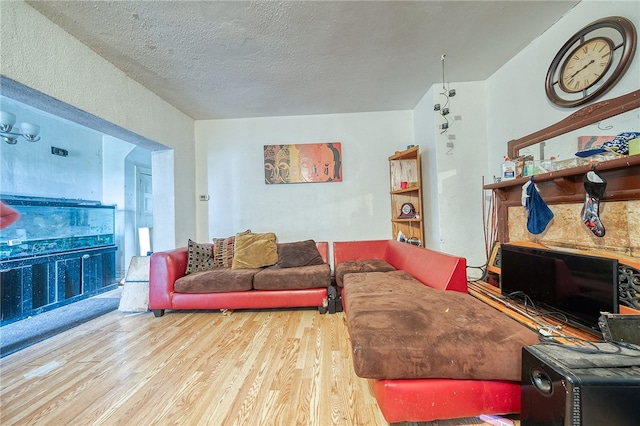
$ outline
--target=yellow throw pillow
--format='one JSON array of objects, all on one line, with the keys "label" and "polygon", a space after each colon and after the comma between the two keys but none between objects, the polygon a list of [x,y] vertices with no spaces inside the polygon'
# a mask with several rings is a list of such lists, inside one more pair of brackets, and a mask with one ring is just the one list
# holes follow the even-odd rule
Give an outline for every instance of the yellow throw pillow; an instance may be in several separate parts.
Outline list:
[{"label": "yellow throw pillow", "polygon": [[275,233],[249,233],[247,234],[236,234],[233,258],[232,269],[249,268],[258,268],[266,266],[274,265],[278,260],[276,237]]}]

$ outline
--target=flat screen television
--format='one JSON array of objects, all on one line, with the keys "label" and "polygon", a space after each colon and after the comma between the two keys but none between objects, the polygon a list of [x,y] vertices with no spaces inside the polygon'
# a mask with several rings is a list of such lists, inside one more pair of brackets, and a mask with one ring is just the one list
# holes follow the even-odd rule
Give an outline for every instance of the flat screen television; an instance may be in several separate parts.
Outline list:
[{"label": "flat screen television", "polygon": [[575,324],[599,331],[598,320],[601,312],[618,313],[618,260],[609,258],[507,244],[501,244],[501,271],[500,280],[501,292],[505,296],[522,300],[526,296],[531,303],[538,307],[566,315],[567,319]]}]

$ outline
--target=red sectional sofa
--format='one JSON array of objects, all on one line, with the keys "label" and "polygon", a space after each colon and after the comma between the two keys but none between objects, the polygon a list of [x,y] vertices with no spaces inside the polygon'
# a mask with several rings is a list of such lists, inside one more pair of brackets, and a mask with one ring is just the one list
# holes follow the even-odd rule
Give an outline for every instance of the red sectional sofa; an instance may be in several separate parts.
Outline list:
[{"label": "red sectional sofa", "polygon": [[[176,281],[184,277],[187,265],[188,255],[187,247],[166,251],[152,253],[150,260],[149,307],[156,317],[162,316],[166,310],[249,309],[301,307],[317,307],[322,314],[327,311],[329,293],[332,289],[331,284],[330,268],[327,263],[328,255],[328,242],[315,242],[325,265],[284,268],[240,269],[225,268],[214,272],[226,275],[226,280],[232,283],[234,279],[228,275],[238,274],[238,280],[246,281],[246,275],[249,274],[249,289],[228,291],[219,288],[214,291],[178,292],[174,286]],[[318,278],[318,267],[327,269],[320,273],[322,279]],[[307,268],[316,268],[310,273]],[[284,289],[282,283],[289,283]],[[274,289],[267,289],[271,284]]]},{"label": "red sectional sofa", "polygon": [[390,240],[333,242],[334,273],[341,292],[350,335],[356,375],[368,379],[383,415],[388,422],[416,422],[476,416],[483,414],[520,413],[520,379],[521,347],[538,342],[538,336],[530,330],[467,294],[466,259]]}]

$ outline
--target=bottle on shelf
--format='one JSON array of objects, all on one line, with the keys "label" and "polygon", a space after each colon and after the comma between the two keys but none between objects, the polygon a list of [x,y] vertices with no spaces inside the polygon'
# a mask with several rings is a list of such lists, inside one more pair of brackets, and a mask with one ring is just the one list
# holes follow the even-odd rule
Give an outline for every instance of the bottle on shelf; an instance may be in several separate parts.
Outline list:
[{"label": "bottle on shelf", "polygon": [[507,156],[504,157],[504,161],[502,164],[502,169],[501,180],[503,181],[512,180],[516,178],[516,170],[515,163]]}]

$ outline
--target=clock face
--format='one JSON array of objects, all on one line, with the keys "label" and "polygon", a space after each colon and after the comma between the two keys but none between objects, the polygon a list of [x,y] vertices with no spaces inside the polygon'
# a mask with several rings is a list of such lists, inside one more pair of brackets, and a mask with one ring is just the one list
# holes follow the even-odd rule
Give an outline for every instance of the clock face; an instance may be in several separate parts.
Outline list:
[{"label": "clock face", "polygon": [[402,204],[399,218],[403,219],[407,219],[407,218],[411,219],[416,217],[416,214],[415,209],[412,203],[407,202],[407,203]]},{"label": "clock face", "polygon": [[600,97],[610,90],[622,77],[629,67],[634,57],[637,40],[637,35],[635,27],[629,19],[618,16],[613,16],[594,21],[577,32],[562,46],[553,59],[547,73],[545,81],[545,91],[549,100],[559,107],[577,107]]},{"label": "clock face", "polygon": [[560,74],[559,83],[562,90],[568,93],[576,93],[590,88],[603,78],[608,70],[612,62],[613,43],[610,39],[603,37],[596,37],[580,45],[572,52],[569,55],[562,66]]}]

